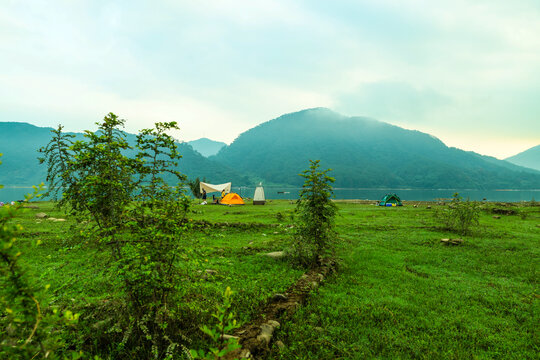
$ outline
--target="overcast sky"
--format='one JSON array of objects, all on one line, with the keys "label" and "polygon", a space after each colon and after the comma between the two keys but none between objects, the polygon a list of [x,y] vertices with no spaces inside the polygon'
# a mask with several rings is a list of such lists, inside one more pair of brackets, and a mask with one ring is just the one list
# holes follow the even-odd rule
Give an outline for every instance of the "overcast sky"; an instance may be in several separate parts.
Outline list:
[{"label": "overcast sky", "polygon": [[40,126],[55,126],[61,122],[70,131],[96,128],[92,125],[110,111],[128,120],[126,130],[133,132],[159,121],[179,121],[181,131],[172,135],[185,141],[205,137],[230,143],[243,131],[283,114],[322,105],[345,115],[367,116],[410,129],[416,129],[435,135],[448,145],[503,158],[540,144],[540,0],[334,0],[328,1],[182,0],[144,1],[54,0],[40,1],[0,0],[0,121],[24,121]]}]

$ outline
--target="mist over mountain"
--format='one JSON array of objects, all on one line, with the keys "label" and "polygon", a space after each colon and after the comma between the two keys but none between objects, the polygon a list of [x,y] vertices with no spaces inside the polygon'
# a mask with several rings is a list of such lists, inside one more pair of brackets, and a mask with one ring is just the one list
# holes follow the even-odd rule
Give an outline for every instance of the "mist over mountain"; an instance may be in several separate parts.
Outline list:
[{"label": "mist over mountain", "polygon": [[540,188],[540,172],[520,167],[501,160],[449,147],[435,137],[418,131],[408,130],[386,123],[363,117],[346,117],[325,108],[315,108],[284,115],[255,127],[243,133],[230,145],[222,149],[217,155],[210,158],[244,172],[252,174],[271,183],[299,185],[304,181],[298,174],[308,167],[308,159],[320,159],[322,168],[332,168],[331,176],[336,178],[335,187],[368,188],[422,188],[512,189],[529,189]]},{"label": "mist over mountain", "polygon": [[526,167],[540,171],[540,145],[531,148],[513,156],[506,158],[505,160],[514,164],[521,166]]},{"label": "mist over mountain", "polygon": [[194,150],[198,152],[203,156],[208,157],[217,154],[223,147],[227,145],[226,143],[212,140],[207,138],[202,138],[187,142],[187,144],[191,145]]},{"label": "mist over mountain", "polygon": [[[45,181],[46,175],[46,165],[40,165],[37,159],[39,155],[38,149],[48,143],[51,137],[51,128],[39,127],[27,123],[11,122],[0,122],[0,153],[4,153],[0,159],[2,163],[0,167],[0,184],[25,186],[38,184]],[[235,185],[248,185],[252,183],[250,178],[225,165],[208,159],[197,152],[188,143],[177,143],[178,150],[182,156],[177,170],[191,178],[199,177],[208,179],[206,181],[219,183],[231,180]],[[127,133],[126,137],[131,145],[135,144],[135,135]],[[71,133],[82,139],[82,133]]]}]

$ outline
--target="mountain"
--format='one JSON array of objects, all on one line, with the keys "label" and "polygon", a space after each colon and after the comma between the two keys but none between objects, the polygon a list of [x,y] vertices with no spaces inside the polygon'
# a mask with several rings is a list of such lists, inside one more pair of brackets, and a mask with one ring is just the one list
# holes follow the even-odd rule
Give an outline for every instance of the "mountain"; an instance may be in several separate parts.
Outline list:
[{"label": "mountain", "polygon": [[227,145],[226,143],[216,141],[206,138],[202,138],[200,139],[187,142],[187,144],[191,145],[193,149],[201,154],[206,157],[208,157],[217,154],[223,147]]},{"label": "mountain", "polygon": [[531,148],[520,153],[505,159],[507,161],[517,165],[533,169],[540,171],[540,145]]},{"label": "mountain", "polygon": [[540,188],[540,172],[516,166],[501,160],[449,147],[433,136],[417,131],[408,130],[369,118],[344,116],[325,108],[315,108],[285,115],[262,124],[241,134],[232,144],[224,148],[216,155],[209,158],[232,166],[241,171],[254,174],[270,183],[300,185],[304,181],[298,174],[309,166],[308,159],[321,159],[321,168],[332,168],[330,175],[336,178],[335,187],[368,188],[496,189],[525,189]]},{"label": "mountain", "polygon": [[[37,159],[39,155],[38,149],[48,143],[51,137],[51,128],[39,127],[27,123],[9,122],[0,122],[0,153],[4,153],[0,160],[0,184],[9,185],[35,185],[45,181],[46,175],[46,165],[40,165]],[[178,150],[182,156],[177,170],[191,178],[199,177],[204,178],[209,182],[220,183],[231,181],[234,186],[249,185],[253,183],[250,178],[225,165],[208,159],[196,151],[188,143],[177,143]],[[135,143],[135,135],[126,133],[126,137],[131,145]],[[80,139],[84,136],[80,133],[73,133]]]}]

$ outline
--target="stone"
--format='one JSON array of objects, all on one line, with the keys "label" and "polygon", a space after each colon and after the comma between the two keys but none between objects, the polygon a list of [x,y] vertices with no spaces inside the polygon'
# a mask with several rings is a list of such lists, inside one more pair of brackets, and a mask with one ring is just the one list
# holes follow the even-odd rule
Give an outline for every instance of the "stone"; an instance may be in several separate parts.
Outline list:
[{"label": "stone", "polygon": [[275,343],[279,350],[284,350],[285,348],[285,344],[281,341],[279,340],[275,342]]},{"label": "stone", "polygon": [[275,252],[272,252],[264,254],[269,257],[277,259],[282,258],[285,256],[283,251],[279,251]]},{"label": "stone", "polygon": [[426,206],[426,209],[431,209],[431,206]]},{"label": "stone", "polygon": [[237,336],[227,334],[223,334],[222,339],[224,340],[235,339],[239,339],[239,337]]},{"label": "stone", "polygon": [[53,217],[48,217],[47,220],[50,221],[56,221],[57,219]]},{"label": "stone", "polygon": [[278,293],[273,295],[273,300],[276,301],[286,301],[288,299],[286,295]]},{"label": "stone", "polygon": [[67,220],[62,218],[57,218],[53,220],[55,221],[53,222],[64,222]]},{"label": "stone", "polygon": [[35,214],[35,217],[38,219],[44,219],[48,217],[48,215],[47,214],[43,212],[38,212],[40,213]]},{"label": "stone", "polygon": [[264,346],[268,346],[272,338],[272,334],[273,334],[275,328],[272,326],[268,324],[262,324],[260,328],[261,329],[261,333],[257,336],[257,340]]},{"label": "stone", "polygon": [[280,327],[280,323],[278,321],[274,320],[270,320],[266,323],[275,328],[276,328]]},{"label": "stone", "polygon": [[498,216],[493,216],[494,219],[499,219],[502,217]]},{"label": "stone", "polygon": [[458,238],[454,239],[445,238],[441,239],[441,241],[443,244],[447,244],[458,245],[463,243],[463,240]]}]

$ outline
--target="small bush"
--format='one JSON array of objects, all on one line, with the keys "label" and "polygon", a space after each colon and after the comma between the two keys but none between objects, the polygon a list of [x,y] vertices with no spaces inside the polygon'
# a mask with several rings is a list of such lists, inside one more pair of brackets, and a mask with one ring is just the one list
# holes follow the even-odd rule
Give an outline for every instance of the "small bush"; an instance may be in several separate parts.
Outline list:
[{"label": "small bush", "polygon": [[469,200],[463,201],[462,197],[460,197],[458,193],[454,193],[452,200],[448,207],[435,212],[436,219],[441,222],[445,229],[453,231],[463,235],[469,232],[470,228],[474,225],[479,225],[480,209],[479,202]]},{"label": "small bush", "polygon": [[332,169],[321,171],[319,169],[319,160],[314,161],[310,160],[310,168],[299,175],[306,179],[300,194],[296,209],[298,215],[295,235],[291,251],[291,256],[296,262],[305,267],[313,267],[319,264],[320,258],[328,255],[332,252],[333,246],[333,241],[336,235],[334,228],[334,219],[337,212],[337,206],[332,202],[333,192],[331,184],[336,180],[326,174]]}]

